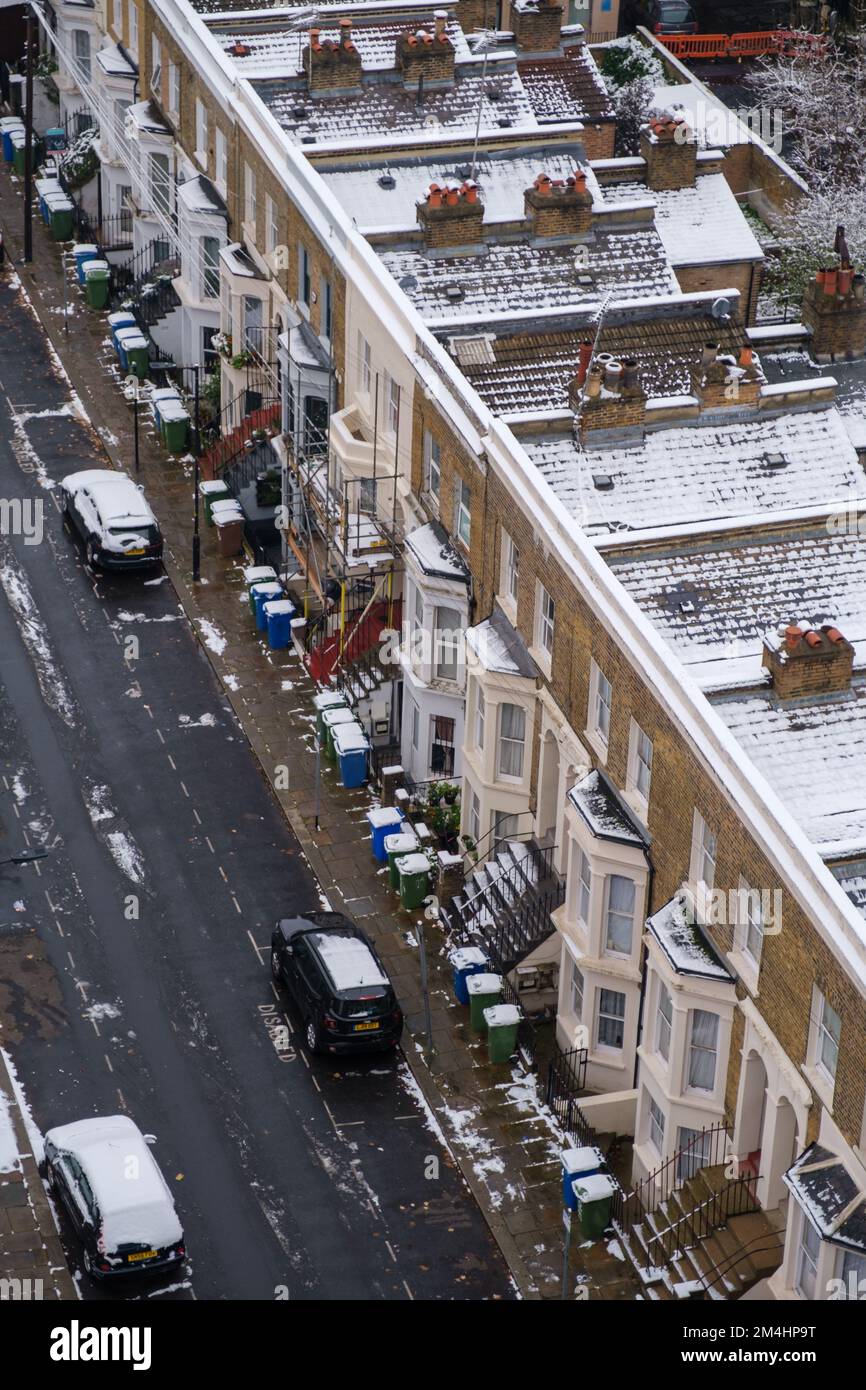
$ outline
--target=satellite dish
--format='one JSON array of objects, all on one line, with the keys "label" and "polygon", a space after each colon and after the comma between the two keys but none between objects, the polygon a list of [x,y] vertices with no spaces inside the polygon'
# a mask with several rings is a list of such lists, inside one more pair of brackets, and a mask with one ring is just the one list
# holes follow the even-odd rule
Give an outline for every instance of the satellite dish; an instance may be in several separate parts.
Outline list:
[{"label": "satellite dish", "polygon": [[715,319],[722,320],[730,318],[731,310],[731,303],[729,299],[723,296],[719,296],[711,305],[710,313]]}]

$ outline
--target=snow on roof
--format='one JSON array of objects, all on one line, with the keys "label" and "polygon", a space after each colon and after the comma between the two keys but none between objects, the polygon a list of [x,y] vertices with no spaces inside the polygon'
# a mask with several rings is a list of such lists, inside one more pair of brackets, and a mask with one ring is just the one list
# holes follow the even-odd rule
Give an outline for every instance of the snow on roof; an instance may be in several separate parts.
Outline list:
[{"label": "snow on roof", "polygon": [[[246,79],[304,77],[303,54],[309,43],[308,29],[292,30],[282,26],[267,30],[248,28],[227,30],[221,26],[211,32]],[[351,38],[361,58],[364,72],[383,71],[396,72],[396,43],[401,35],[422,28],[432,30],[432,9],[429,16],[388,20],[378,17],[375,23],[364,22],[352,24]],[[454,48],[456,63],[472,59],[472,52],[459,24],[450,20],[446,25],[446,32]],[[335,23],[331,28],[320,24],[320,41],[340,42],[340,29]],[[251,51],[247,56],[239,56],[230,52],[232,46],[241,43]]]},{"label": "snow on roof", "polygon": [[387,986],[389,982],[365,941],[348,930],[333,929],[326,932],[311,932],[307,938],[315,949],[337,991],[349,990],[358,988]]},{"label": "snow on roof", "polygon": [[658,942],[674,970],[679,974],[733,982],[734,978],[717,954],[714,947],[698,923],[692,920],[685,897],[679,894],[647,920],[647,927]]},{"label": "snow on roof", "polygon": [[[628,232],[596,232],[590,251],[591,283],[586,287],[578,282],[585,267],[575,267],[575,245],[540,245],[529,241],[488,243],[480,254],[431,257],[422,250],[380,250],[381,260],[429,323],[451,322],[455,312],[475,315],[479,323],[490,313],[557,308],[578,310],[598,305],[609,290],[615,302],[654,296],[677,289],[677,283],[656,232],[650,228]],[[457,283],[464,296],[456,306],[445,291]]]},{"label": "snow on roof", "polygon": [[615,115],[613,106],[592,54],[583,44],[570,46],[562,56],[526,59],[518,62],[518,69],[540,121],[560,121],[564,112],[585,122],[612,121]]},{"label": "snow on roof", "polygon": [[138,76],[137,69],[116,43],[109,43],[98,51],[95,56],[103,70],[109,75],[133,78]]},{"label": "snow on roof", "polygon": [[538,675],[535,665],[521,636],[509,621],[498,605],[494,605],[491,616],[476,626],[466,629],[466,643],[486,671],[533,679]]},{"label": "snow on roof", "polygon": [[232,274],[249,278],[257,278],[260,273],[241,243],[233,243],[221,248],[219,255]]},{"label": "snow on roof", "polygon": [[598,838],[641,845],[648,843],[620,802],[613,788],[598,771],[594,770],[568,790],[568,798],[584,819],[594,835]]},{"label": "snow on roof", "polygon": [[145,100],[127,107],[124,117],[139,129],[168,136],[170,132],[158,109],[152,101]]},{"label": "snow on roof", "polygon": [[408,534],[404,542],[426,575],[458,580],[467,584],[469,577],[467,567],[454,548],[444,527],[437,521],[432,521]]},{"label": "snow on roof", "polygon": [[[451,178],[466,178],[472,160],[465,154],[449,158],[437,153],[407,160],[320,167],[319,173],[348,214],[355,219],[361,231],[369,234],[384,228],[415,228],[417,203],[432,182],[442,183]],[[547,172],[551,178],[565,178],[573,174],[578,163],[583,164],[584,158],[581,146],[576,144],[546,152],[544,148],[481,152],[477,160],[475,176],[484,210],[485,223],[519,220],[524,216],[524,194],[540,172]],[[586,166],[588,186],[600,202],[601,196],[590,167]],[[394,181],[394,187],[382,188],[377,181],[386,172]]]},{"label": "snow on roof", "polygon": [[[652,192],[656,205],[656,228],[671,263],[676,266],[702,265],[765,259],[763,253],[723,173],[699,175],[693,187]],[[623,183],[603,187],[604,202],[613,205],[647,195],[647,187],[641,183]]]},{"label": "snow on roof", "polygon": [[814,626],[830,619],[855,647],[855,664],[866,664],[866,537],[855,534],[830,534],[822,523],[798,524],[762,534],[703,539],[692,547],[611,554],[607,560],[616,576],[686,666],[690,675],[705,689],[763,683],[761,656],[765,632],[790,621],[802,621]]},{"label": "snow on roof", "polygon": [[833,872],[843,889],[863,916],[866,917],[866,861],[857,861],[859,863],[833,867]]},{"label": "snow on roof", "polygon": [[[87,1119],[52,1129],[44,1137],[60,1150],[71,1152],[83,1166],[95,1196],[103,1222],[102,1233],[109,1256],[124,1244],[142,1244],[161,1249],[179,1242],[183,1235],[170,1191],[138,1127],[126,1116]],[[136,1182],[129,1181],[130,1158],[136,1161]]]},{"label": "snow on roof", "polygon": [[225,217],[227,213],[226,205],[210,180],[203,175],[199,175],[177,185],[177,195],[188,211],[195,213],[217,213]]},{"label": "snow on roof", "polygon": [[749,143],[752,137],[748,127],[738,119],[732,110],[702,87],[686,84],[663,84],[655,87],[652,103],[654,109],[684,117],[696,137],[699,147],[705,149],[726,149],[736,144]]},{"label": "snow on roof", "polygon": [[[587,532],[634,530],[791,509],[812,503],[845,504],[853,498],[866,500],[866,478],[837,409],[831,408],[723,424],[688,426],[655,430],[633,444],[593,450],[591,434],[584,449],[570,436],[525,439],[523,447],[562,501]],[[597,474],[609,478],[613,487],[599,492],[592,482]],[[768,467],[767,459],[779,454],[787,460],[787,467]]]},{"label": "snow on roof", "polygon": [[821,1237],[833,1244],[866,1252],[866,1200],[855,1177],[849,1173],[842,1158],[815,1141],[806,1149],[783,1176],[783,1180]]},{"label": "snow on roof", "polygon": [[866,848],[866,683],[858,677],[848,692],[785,704],[776,703],[769,691],[713,699],[712,705],[825,858]]}]

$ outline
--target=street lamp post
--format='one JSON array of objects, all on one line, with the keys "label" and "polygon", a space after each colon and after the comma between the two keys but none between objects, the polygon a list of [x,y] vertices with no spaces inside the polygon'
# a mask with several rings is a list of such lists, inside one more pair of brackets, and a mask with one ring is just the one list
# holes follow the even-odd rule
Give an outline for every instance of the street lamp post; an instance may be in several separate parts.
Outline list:
[{"label": "street lamp post", "polygon": [[34,14],[32,8],[28,8],[26,24],[26,44],[27,48],[25,92],[25,143],[24,166],[24,260],[28,263],[32,261],[32,193],[33,159],[32,143],[33,139],[33,79],[35,36]]},{"label": "street lamp post", "polygon": [[200,582],[200,568],[200,455],[199,364],[192,368],[194,375],[194,434],[193,443],[194,465],[194,525],[192,549],[192,576],[194,582]]}]

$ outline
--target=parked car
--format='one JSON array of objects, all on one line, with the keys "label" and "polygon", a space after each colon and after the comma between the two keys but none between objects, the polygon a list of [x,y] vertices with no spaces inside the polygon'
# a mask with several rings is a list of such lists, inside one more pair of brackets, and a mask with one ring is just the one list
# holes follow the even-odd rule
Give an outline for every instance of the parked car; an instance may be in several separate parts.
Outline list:
[{"label": "parked car", "polygon": [[154,1137],[143,1135],[129,1116],[116,1116],[87,1119],[51,1129],[45,1135],[45,1168],[47,1185],[64,1206],[83,1248],[82,1259],[86,1273],[97,1280],[124,1274],[153,1274],[178,1266],[186,1257],[184,1237],[170,1190],[149,1148]]},{"label": "parked car", "polygon": [[283,919],[274,928],[271,945],[271,967],[274,978],[285,983],[303,1018],[306,1043],[311,1052],[343,1052],[372,1049],[389,1049],[399,1043],[404,1021],[392,986],[368,937],[361,928],[340,913],[312,912],[302,917]]},{"label": "parked car", "polygon": [[657,34],[695,34],[698,30],[698,24],[688,0],[629,0],[628,9],[628,17],[631,24],[644,26]]},{"label": "parked car", "polygon": [[61,494],[65,513],[84,541],[88,565],[92,568],[136,568],[160,563],[163,551],[163,538],[157,521],[143,494],[143,489],[124,473],[110,470],[89,469],[68,475],[61,482]]}]

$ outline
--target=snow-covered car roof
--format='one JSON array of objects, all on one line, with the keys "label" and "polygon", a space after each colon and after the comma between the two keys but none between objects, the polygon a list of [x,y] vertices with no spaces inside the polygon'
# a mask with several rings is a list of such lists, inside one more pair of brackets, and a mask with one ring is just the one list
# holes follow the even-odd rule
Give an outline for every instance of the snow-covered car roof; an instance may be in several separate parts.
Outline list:
[{"label": "snow-covered car roof", "polygon": [[387,986],[390,982],[383,972],[368,943],[350,928],[331,928],[310,933],[310,939],[338,992],[355,988]]},{"label": "snow-covered car roof", "polygon": [[91,469],[67,475],[62,481],[63,488],[71,494],[86,486],[97,503],[103,521],[154,524],[156,519],[139,486],[127,475],[121,472]]},{"label": "snow-covered car roof", "polygon": [[118,1115],[83,1120],[50,1129],[45,1140],[59,1150],[73,1154],[83,1167],[94,1193],[102,1219],[102,1234],[108,1254],[127,1244],[142,1244],[161,1249],[178,1243],[184,1237],[170,1190],[143,1136],[133,1121],[126,1116]]}]

